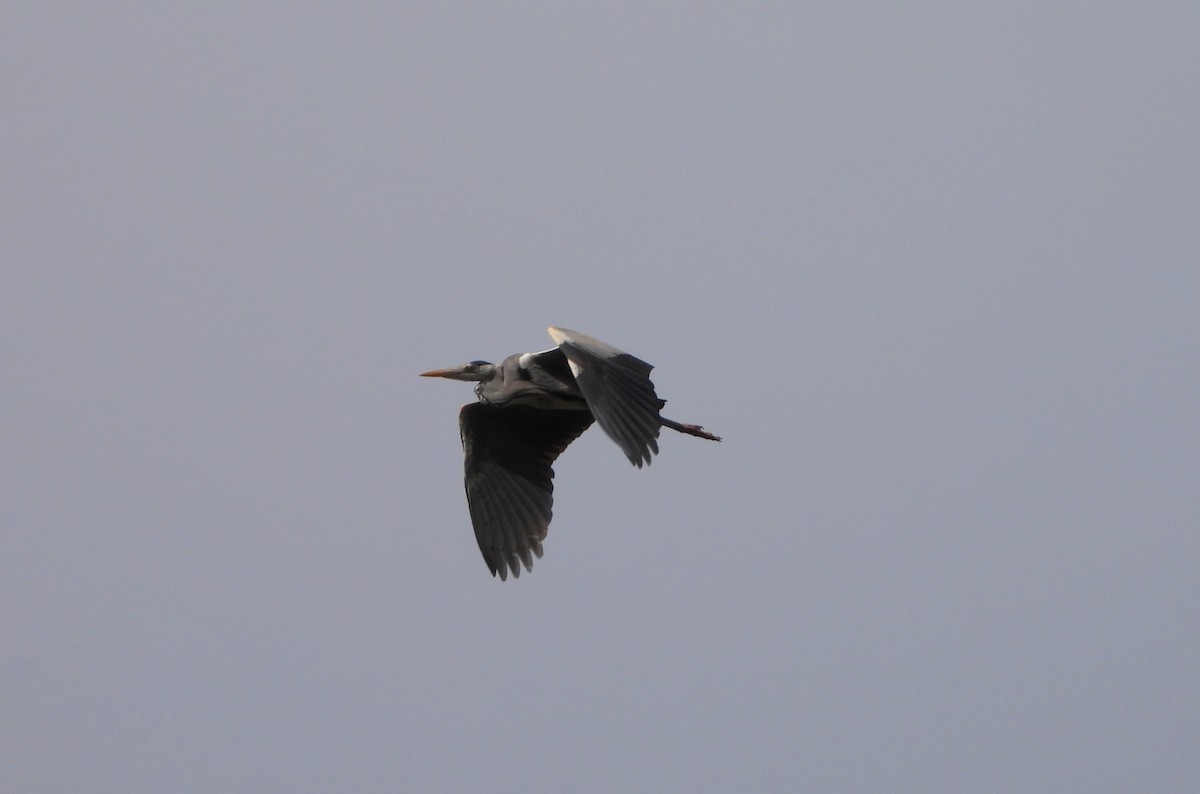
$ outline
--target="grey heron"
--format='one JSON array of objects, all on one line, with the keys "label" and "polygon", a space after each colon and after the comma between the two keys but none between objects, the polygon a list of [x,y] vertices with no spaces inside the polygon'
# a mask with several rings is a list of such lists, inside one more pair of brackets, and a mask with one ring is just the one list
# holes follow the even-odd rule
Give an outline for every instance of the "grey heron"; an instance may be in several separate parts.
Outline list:
[{"label": "grey heron", "polygon": [[478,360],[456,367],[426,372],[421,375],[474,382],[478,401],[461,407],[459,422],[465,461],[465,485],[469,511],[480,550],[491,573],[506,581],[509,572],[518,578],[522,567],[531,572],[534,555],[540,559],[552,514],[553,463],[563,450],[595,421],[637,467],[650,463],[652,454],[658,453],[657,437],[661,426],[709,440],[721,440],[697,425],[675,422],[659,415],[666,402],[658,397],[649,376],[650,364],[594,338],[567,329],[551,327],[547,331],[557,346],[543,352],[514,354],[497,364]]}]

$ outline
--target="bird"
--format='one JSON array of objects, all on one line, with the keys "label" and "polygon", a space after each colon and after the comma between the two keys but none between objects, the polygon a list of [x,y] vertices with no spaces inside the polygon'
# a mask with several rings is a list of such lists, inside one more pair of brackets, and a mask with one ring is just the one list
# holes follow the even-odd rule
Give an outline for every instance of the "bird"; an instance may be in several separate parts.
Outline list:
[{"label": "bird", "polygon": [[659,414],[666,402],[658,397],[649,376],[653,367],[645,361],[590,336],[554,325],[547,329],[556,346],[545,351],[513,354],[498,364],[477,360],[455,367],[424,372],[421,376],[474,382],[477,401],[462,406],[458,420],[464,455],[465,487],[470,517],[482,556],[494,578],[520,577],[521,568],[531,572],[535,555],[540,560],[552,515],[554,464],[559,455],[595,421],[637,468],[647,465],[658,451],[659,428],[664,426],[688,435],[716,441],[722,440],[698,425],[676,422]]}]

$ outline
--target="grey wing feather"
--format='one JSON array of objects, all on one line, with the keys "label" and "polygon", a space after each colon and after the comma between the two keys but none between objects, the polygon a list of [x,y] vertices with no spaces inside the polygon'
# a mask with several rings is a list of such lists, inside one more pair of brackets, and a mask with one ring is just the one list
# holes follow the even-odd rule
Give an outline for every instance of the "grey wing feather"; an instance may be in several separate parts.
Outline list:
[{"label": "grey wing feather", "polygon": [[534,556],[540,558],[552,515],[553,463],[560,453],[592,423],[592,417],[585,411],[565,410],[547,411],[528,406],[499,407],[481,403],[464,405],[460,413],[460,429],[465,455],[465,485],[469,509],[479,547],[491,572],[505,581],[509,572],[519,578],[521,566],[531,571]]},{"label": "grey wing feather", "polygon": [[661,425],[659,412],[665,403],[657,395],[649,375],[653,367],[646,362],[594,338],[566,329],[551,327],[549,333],[567,358],[580,390],[601,428],[624,452],[631,462],[638,467],[651,462],[652,453],[658,453],[657,440]]}]

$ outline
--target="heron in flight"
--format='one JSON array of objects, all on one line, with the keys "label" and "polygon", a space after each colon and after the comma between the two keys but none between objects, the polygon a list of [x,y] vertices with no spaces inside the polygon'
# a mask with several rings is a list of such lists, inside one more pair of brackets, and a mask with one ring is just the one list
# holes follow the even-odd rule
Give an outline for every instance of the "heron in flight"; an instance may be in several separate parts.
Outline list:
[{"label": "heron in flight", "polygon": [[465,484],[469,510],[480,550],[492,574],[506,580],[509,572],[519,578],[522,565],[531,572],[533,555],[539,559],[552,515],[553,463],[563,450],[595,421],[637,467],[650,463],[652,454],[658,453],[657,437],[661,426],[709,440],[721,440],[697,425],[675,422],[659,415],[665,401],[658,398],[649,376],[653,366],[601,341],[568,329],[549,327],[548,332],[557,346],[542,352],[511,355],[498,365],[478,360],[457,367],[426,372],[421,375],[477,382],[474,390],[479,401],[462,406],[459,422],[465,457]]}]

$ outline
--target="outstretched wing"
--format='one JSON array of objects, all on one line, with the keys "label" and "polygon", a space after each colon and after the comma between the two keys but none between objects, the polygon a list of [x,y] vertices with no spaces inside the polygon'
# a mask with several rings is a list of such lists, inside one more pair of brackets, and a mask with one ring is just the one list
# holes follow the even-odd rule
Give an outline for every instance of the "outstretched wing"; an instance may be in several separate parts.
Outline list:
[{"label": "outstretched wing", "polygon": [[460,411],[460,430],[465,456],[465,485],[469,509],[479,547],[491,572],[505,581],[510,570],[518,578],[521,564],[530,571],[533,556],[542,557],[542,547],[552,515],[553,463],[560,453],[592,423],[592,416],[584,410],[544,410],[525,405],[500,407],[482,403],[470,403]]},{"label": "outstretched wing", "polygon": [[548,332],[565,355],[582,394],[600,426],[611,439],[618,444],[633,464],[640,467],[651,462],[651,455],[658,452],[657,439],[661,424],[659,412],[665,403],[659,399],[649,378],[652,365],[596,339],[568,329],[549,327]]}]

